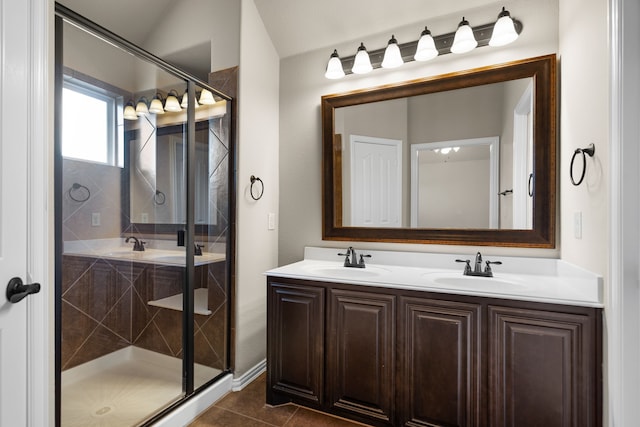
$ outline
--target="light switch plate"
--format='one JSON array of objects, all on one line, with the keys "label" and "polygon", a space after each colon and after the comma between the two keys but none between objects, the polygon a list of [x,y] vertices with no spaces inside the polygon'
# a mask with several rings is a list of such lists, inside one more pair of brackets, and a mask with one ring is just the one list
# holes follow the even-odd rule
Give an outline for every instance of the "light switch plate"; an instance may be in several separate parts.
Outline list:
[{"label": "light switch plate", "polygon": [[269,213],[268,216],[268,230],[275,230],[275,213]]},{"label": "light switch plate", "polygon": [[92,213],[91,221],[92,225],[92,226],[97,227],[101,225],[101,214],[99,213]]},{"label": "light switch plate", "polygon": [[582,239],[582,213],[581,211],[577,211],[575,212],[574,213],[574,237],[577,239]]}]

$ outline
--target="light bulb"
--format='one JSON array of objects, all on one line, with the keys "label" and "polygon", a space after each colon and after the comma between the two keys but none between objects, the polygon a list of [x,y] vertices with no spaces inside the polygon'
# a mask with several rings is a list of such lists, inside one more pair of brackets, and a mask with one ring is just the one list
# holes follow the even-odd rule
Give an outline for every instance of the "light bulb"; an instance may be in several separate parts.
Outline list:
[{"label": "light bulb", "polygon": [[354,64],[352,68],[352,72],[356,74],[365,74],[372,71],[373,67],[372,67],[368,53],[363,43],[362,42],[359,48],[358,47],[357,53],[355,57]]},{"label": "light bulb", "polygon": [[470,51],[474,49],[478,44],[474,36],[472,28],[470,26],[468,21],[463,17],[461,21],[455,34],[453,43],[451,47],[451,52],[456,54],[465,53]]},{"label": "light bulb", "polygon": [[518,33],[516,32],[514,23],[508,11],[503,7],[494,26],[491,38],[488,44],[493,47],[502,46],[506,45],[514,41],[518,38]]},{"label": "light bulb", "polygon": [[145,116],[149,114],[149,110],[147,104],[147,100],[144,96],[138,100],[138,101],[136,105],[135,111],[138,116]]},{"label": "light bulb", "polygon": [[177,98],[178,94],[175,90],[171,90],[167,95],[167,97],[165,101],[164,109],[165,111],[174,112],[179,112],[181,111],[181,107],[179,102]]},{"label": "light bulb", "polygon": [[421,34],[416,50],[414,57],[415,61],[426,61],[435,58],[439,53],[435,46],[435,42],[430,32],[425,25],[424,31]]},{"label": "light bulb", "polygon": [[328,79],[339,79],[345,76],[344,70],[340,59],[338,55],[337,50],[336,49],[331,55],[326,68],[325,77]]},{"label": "light bulb", "polygon": [[150,113],[159,114],[164,114],[164,110],[162,102],[159,94],[156,94],[152,100],[150,104],[148,109]]},{"label": "light bulb", "polygon": [[199,103],[203,105],[211,105],[215,104],[215,100],[212,93],[208,90],[203,88],[200,96]]},{"label": "light bulb", "polygon": [[124,108],[123,115],[124,119],[129,120],[136,120],[139,118],[138,117],[134,108],[132,101],[129,101]]},{"label": "light bulb", "polygon": [[400,66],[404,63],[397,41],[393,34],[392,37],[389,41],[387,47],[385,51],[383,60],[381,64],[382,68],[396,68]]}]

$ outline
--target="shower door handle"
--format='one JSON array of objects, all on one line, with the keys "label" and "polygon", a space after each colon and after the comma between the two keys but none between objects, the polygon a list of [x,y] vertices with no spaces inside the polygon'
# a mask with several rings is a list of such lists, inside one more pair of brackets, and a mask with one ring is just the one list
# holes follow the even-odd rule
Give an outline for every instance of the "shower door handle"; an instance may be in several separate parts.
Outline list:
[{"label": "shower door handle", "polygon": [[6,292],[6,299],[12,303],[16,303],[20,301],[30,294],[34,294],[39,292],[41,287],[39,283],[35,283],[27,285],[24,285],[22,281],[19,277],[14,277],[9,281]]}]

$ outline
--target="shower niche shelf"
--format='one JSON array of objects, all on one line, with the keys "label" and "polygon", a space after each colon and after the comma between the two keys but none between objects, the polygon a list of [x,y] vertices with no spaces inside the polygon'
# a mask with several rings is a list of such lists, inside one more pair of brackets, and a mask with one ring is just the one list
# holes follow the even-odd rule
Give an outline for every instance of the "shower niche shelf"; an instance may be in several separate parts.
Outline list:
[{"label": "shower niche shelf", "polygon": [[[183,311],[183,294],[179,293],[174,295],[156,300],[148,301],[147,305],[163,308],[179,311]],[[212,311],[208,309],[208,288],[200,288],[194,290],[194,314],[207,315],[212,314]]]}]

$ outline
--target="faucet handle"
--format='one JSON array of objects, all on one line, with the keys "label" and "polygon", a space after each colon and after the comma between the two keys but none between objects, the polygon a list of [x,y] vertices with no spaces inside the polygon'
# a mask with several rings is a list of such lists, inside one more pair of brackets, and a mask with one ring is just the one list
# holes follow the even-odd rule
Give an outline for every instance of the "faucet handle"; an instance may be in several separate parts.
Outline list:
[{"label": "faucet handle", "polygon": [[362,267],[363,268],[365,267],[365,263],[364,258],[369,258],[373,257],[369,254],[364,254],[366,255],[360,254],[360,257],[358,266]]},{"label": "faucet handle", "polygon": [[471,272],[470,260],[455,259],[456,262],[464,263],[466,264],[464,268],[464,275],[469,275]]},{"label": "faucet handle", "polygon": [[501,265],[503,263],[500,261],[488,261],[487,259],[486,263],[485,272],[487,274],[492,274],[491,264],[497,265]]}]

